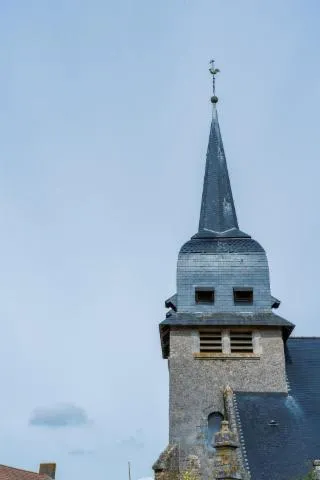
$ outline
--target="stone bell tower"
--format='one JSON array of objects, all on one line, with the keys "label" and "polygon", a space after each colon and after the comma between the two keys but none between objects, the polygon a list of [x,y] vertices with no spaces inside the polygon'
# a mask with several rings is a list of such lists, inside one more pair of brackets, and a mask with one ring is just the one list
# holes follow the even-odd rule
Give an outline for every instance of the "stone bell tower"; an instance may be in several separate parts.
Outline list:
[{"label": "stone bell tower", "polygon": [[[212,115],[207,154],[199,225],[198,232],[181,247],[178,257],[177,270],[177,293],[166,301],[166,306],[169,310],[164,321],[159,324],[163,358],[168,359],[170,380],[169,397],[169,444],[153,467],[157,478],[164,478],[167,471],[181,472],[187,468],[190,458],[197,459],[200,478],[207,480],[216,478],[213,473],[217,451],[214,441],[215,435],[228,420],[232,434],[238,436],[232,408],[232,391],[287,393],[284,351],[284,341],[290,334],[294,325],[273,312],[281,302],[271,295],[267,256],[262,246],[239,228],[218,120],[217,107],[218,99],[215,94],[215,76],[218,71],[212,62],[210,69],[213,78]],[[245,461],[238,453],[239,463]]]}]

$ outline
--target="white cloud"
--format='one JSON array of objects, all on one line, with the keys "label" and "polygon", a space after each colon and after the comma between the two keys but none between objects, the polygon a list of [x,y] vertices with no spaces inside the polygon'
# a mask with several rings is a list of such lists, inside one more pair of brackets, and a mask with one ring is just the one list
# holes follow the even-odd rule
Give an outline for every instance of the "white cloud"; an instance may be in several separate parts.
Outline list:
[{"label": "white cloud", "polygon": [[33,426],[56,427],[80,426],[88,424],[89,420],[86,413],[84,409],[75,405],[71,404],[62,404],[49,407],[42,407],[36,408],[33,412],[29,421],[29,424]]}]

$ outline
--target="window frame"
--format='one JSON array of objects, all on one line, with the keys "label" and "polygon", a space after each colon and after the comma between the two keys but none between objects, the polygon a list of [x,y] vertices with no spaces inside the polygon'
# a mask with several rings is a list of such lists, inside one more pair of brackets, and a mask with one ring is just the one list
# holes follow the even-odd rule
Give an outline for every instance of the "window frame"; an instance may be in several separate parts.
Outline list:
[{"label": "window frame", "polygon": [[[196,286],[194,292],[194,296],[195,304],[198,305],[214,305],[215,301],[215,289],[212,287],[200,286]],[[202,301],[197,298],[197,294],[200,293],[211,293],[212,295],[212,300]]]},{"label": "window frame", "polygon": [[[233,297],[234,305],[253,305],[254,301],[254,289],[251,287],[233,287]],[[250,298],[249,300],[236,298],[237,292],[242,293],[246,292],[250,293]]]},{"label": "window frame", "polygon": [[[222,421],[224,421],[225,417],[221,412],[217,411],[213,411],[207,416],[206,435],[206,439],[207,447],[211,450],[215,451],[216,449],[214,445],[215,441],[215,435],[220,431],[221,427]],[[214,419],[219,420],[221,421],[216,423],[218,428],[212,428],[214,423],[209,420]]]},{"label": "window frame", "polygon": [[[197,329],[198,345],[193,351],[193,357],[200,360],[211,359],[253,359],[260,359],[263,352],[261,341],[261,334],[259,329],[247,327],[243,328],[235,326],[231,327],[207,327],[199,326]],[[210,333],[221,335],[221,348],[220,350],[217,340],[213,339],[218,347],[211,349],[200,348],[205,346],[205,336],[205,332],[210,338]],[[250,333],[249,343],[247,338],[239,339],[244,345],[245,348],[241,349],[240,348],[236,349],[232,348],[232,344],[231,337],[232,333],[242,335]],[[208,346],[210,347],[210,342]]]},{"label": "window frame", "polygon": [[[222,329],[215,328],[209,329],[201,329],[201,327],[198,331],[199,339],[199,353],[212,354],[223,354],[223,336]],[[210,341],[212,348],[210,350]],[[207,344],[207,349],[206,347]]]},{"label": "window frame", "polygon": [[253,331],[249,329],[248,330],[244,330],[230,329],[229,333],[230,345],[230,353],[232,354],[237,353],[241,353],[245,354],[250,353],[250,354],[254,353]]}]

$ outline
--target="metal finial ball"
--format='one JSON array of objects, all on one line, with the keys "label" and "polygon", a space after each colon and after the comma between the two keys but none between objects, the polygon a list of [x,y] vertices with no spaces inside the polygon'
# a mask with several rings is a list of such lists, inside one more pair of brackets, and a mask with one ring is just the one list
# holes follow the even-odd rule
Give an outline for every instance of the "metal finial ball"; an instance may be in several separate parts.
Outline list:
[{"label": "metal finial ball", "polygon": [[218,103],[218,97],[214,95],[214,96],[211,97],[211,103],[215,104]]}]

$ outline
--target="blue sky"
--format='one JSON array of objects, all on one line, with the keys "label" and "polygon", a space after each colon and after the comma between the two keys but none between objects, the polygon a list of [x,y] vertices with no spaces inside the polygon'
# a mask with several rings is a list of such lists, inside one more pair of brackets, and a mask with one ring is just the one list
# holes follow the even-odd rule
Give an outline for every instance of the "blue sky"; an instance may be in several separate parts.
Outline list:
[{"label": "blue sky", "polygon": [[197,229],[210,117],[208,61],[214,56],[221,73],[217,81],[220,121],[240,227],[259,241],[268,252],[273,294],[282,300],[280,314],[297,325],[296,335],[320,335],[318,318],[319,224],[319,153],[320,65],[318,59],[320,4],[315,0],[252,1],[166,0],[120,0],[2,0],[0,7],[0,208],[0,306],[1,324],[0,375],[2,386],[0,431],[1,463],[33,470],[43,461],[57,461],[57,480],[72,478],[85,480],[97,475],[120,480],[127,478],[127,460],[132,462],[133,480],[150,476],[152,464],[167,442],[168,376],[166,363],[161,358],[157,324],[165,317],[164,302],[175,290],[175,271],[178,249]]}]

